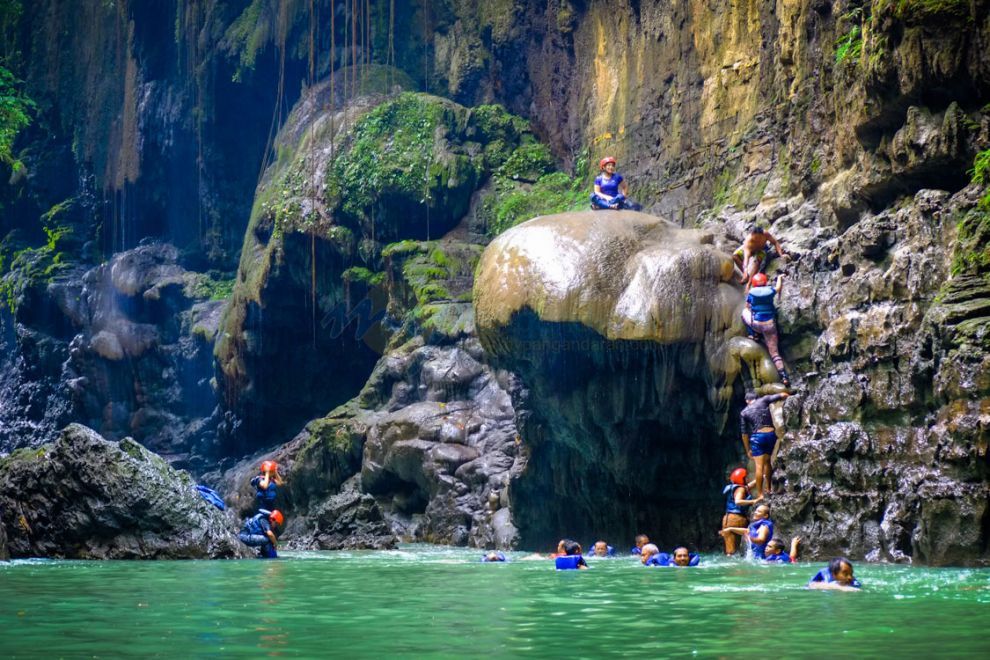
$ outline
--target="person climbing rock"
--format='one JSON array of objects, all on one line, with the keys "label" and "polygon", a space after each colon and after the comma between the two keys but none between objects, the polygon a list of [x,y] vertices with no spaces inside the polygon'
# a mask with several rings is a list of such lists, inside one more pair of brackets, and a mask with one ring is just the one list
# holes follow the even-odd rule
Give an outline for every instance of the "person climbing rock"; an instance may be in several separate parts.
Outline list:
[{"label": "person climbing rock", "polygon": [[796,536],[791,540],[790,552],[787,554],[784,553],[785,546],[783,541],[778,538],[772,539],[767,543],[764,556],[764,560],[768,562],[791,563],[796,563],[801,539]]},{"label": "person climbing rock", "polygon": [[276,529],[281,527],[284,523],[283,514],[277,510],[272,511],[262,510],[245,522],[239,535],[239,540],[250,547],[255,547],[259,549],[259,558],[277,558],[277,540]]},{"label": "person climbing rock", "polygon": [[[742,244],[734,253],[733,258],[735,263],[742,273],[741,283],[747,282],[751,277],[765,268],[769,261],[778,256],[783,257],[788,256],[777,239],[758,225],[751,225]],[[768,248],[769,243],[772,249]]]},{"label": "person climbing rock", "polygon": [[636,555],[640,555],[644,546],[650,542],[649,537],[644,534],[640,534],[635,537],[635,545],[630,551],[630,553]]},{"label": "person climbing rock", "polygon": [[601,210],[605,209],[618,210],[627,207],[628,186],[622,175],[616,172],[616,161],[615,157],[607,156],[600,161],[600,167],[601,173],[594,179],[594,191],[590,198],[593,210]]},{"label": "person climbing rock", "polygon": [[830,561],[828,567],[821,570],[808,582],[808,588],[815,589],[824,589],[848,591],[858,591],[862,585],[854,576],[853,566],[849,560],[843,557],[837,557]]},{"label": "person climbing rock", "polygon": [[256,490],[257,505],[259,510],[274,510],[277,496],[277,486],[283,485],[283,480],[279,474],[277,462],[266,460],[260,465],[260,474],[254,477],[250,483]]},{"label": "person climbing rock", "polygon": [[778,276],[774,286],[769,286],[767,276],[763,273],[756,273],[751,279],[752,286],[747,294],[746,305],[742,312],[742,318],[747,327],[748,333],[752,339],[761,336],[783,384],[790,387],[789,377],[779,350],[779,341],[774,298],[780,295],[783,283],[783,275]]},{"label": "person climbing rock", "polygon": [[[757,484],[755,480],[747,482],[748,471],[744,468],[737,468],[730,474],[730,483],[723,488],[723,493],[726,497],[725,511],[722,521],[722,529],[733,527],[740,528],[746,527],[750,524],[747,516],[749,506],[762,501],[762,496],[753,498],[749,490]],[[723,535],[725,546],[725,554],[729,556],[736,554],[738,543],[738,536],[734,534]]]},{"label": "person climbing rock", "polygon": [[770,507],[766,504],[761,504],[755,509],[752,523],[747,527],[728,527],[719,532],[723,537],[734,534],[747,536],[755,559],[765,559],[765,546],[773,537],[774,525],[770,517]]},{"label": "person climbing rock", "polygon": [[787,392],[760,397],[751,389],[745,394],[747,406],[740,412],[740,424],[742,440],[747,456],[754,460],[756,467],[756,487],[758,496],[762,497],[764,490],[764,481],[766,481],[766,492],[772,495],[772,453],[777,441],[777,438],[770,409],[770,404],[789,397]]}]

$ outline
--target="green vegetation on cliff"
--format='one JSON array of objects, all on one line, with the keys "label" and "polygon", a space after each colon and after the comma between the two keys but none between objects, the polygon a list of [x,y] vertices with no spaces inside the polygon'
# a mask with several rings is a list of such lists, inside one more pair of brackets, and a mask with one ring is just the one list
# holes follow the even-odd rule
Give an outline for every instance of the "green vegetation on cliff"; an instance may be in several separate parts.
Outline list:
[{"label": "green vegetation on cliff", "polygon": [[510,179],[502,176],[495,177],[494,192],[486,198],[479,212],[485,222],[489,235],[495,236],[520,223],[537,216],[584,209],[588,206],[590,187],[579,178],[573,178],[562,172],[554,172],[544,175],[531,185],[518,185]]},{"label": "green vegetation on cliff", "polygon": [[976,207],[965,214],[957,223],[957,237],[958,243],[953,254],[951,269],[952,275],[975,275],[990,278],[990,149],[986,149],[977,154],[974,161],[974,166],[970,172],[972,176],[972,182],[985,186],[984,193]]},{"label": "green vegetation on cliff", "polygon": [[5,248],[5,242],[0,244],[0,299],[0,306],[5,306],[12,312],[16,313],[19,300],[31,287],[49,282],[66,267],[65,255],[60,248],[61,241],[71,234],[71,228],[58,226],[43,228],[47,237],[47,243],[37,248],[28,247],[12,252],[8,265],[7,254],[9,250]]}]

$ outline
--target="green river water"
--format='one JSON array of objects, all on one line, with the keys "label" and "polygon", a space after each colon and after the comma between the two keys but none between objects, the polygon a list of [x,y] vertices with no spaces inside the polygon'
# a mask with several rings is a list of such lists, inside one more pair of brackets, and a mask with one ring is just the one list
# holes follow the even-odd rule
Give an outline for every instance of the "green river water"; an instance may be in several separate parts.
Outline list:
[{"label": "green river water", "polygon": [[803,585],[824,563],[807,562],[791,566],[770,566],[706,556],[699,568],[644,568],[634,559],[589,560],[592,570],[555,572],[550,561],[521,561],[513,553],[506,564],[481,564],[479,551],[410,545],[395,552],[288,552],[278,561],[104,562],[28,560],[0,564],[0,654],[4,657],[323,657],[327,656],[380,658],[398,654],[414,657],[534,657],[801,656],[990,657],[990,569],[937,569],[858,564],[855,572],[865,586],[861,593],[809,591]]}]

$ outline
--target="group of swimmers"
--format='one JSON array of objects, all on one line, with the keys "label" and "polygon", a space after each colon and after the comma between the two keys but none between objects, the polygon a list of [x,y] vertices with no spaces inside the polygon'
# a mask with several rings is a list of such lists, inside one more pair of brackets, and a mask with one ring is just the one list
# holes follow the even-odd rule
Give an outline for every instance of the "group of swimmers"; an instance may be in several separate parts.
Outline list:
[{"label": "group of swimmers", "polygon": [[239,534],[239,540],[249,547],[257,548],[259,558],[277,558],[278,531],[284,526],[284,515],[275,508],[278,494],[278,486],[284,484],[275,461],[265,460],[260,467],[260,473],[251,480],[251,486],[255,487],[256,495],[257,513],[245,522]]}]

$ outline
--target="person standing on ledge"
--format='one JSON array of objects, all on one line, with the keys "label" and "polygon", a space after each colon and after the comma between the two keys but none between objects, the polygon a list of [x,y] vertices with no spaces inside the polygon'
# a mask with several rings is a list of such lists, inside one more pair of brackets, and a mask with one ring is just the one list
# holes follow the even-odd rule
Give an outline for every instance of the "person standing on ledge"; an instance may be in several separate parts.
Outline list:
[{"label": "person standing on ledge", "polygon": [[750,390],[745,394],[747,406],[740,412],[740,426],[742,441],[748,457],[754,460],[756,467],[755,481],[758,497],[762,497],[764,492],[764,480],[766,480],[766,492],[772,495],[772,453],[777,441],[777,438],[770,409],[770,404],[788,397],[788,392],[758,397],[755,391]]},{"label": "person standing on ledge", "polygon": [[[748,229],[748,234],[739,248],[734,252],[733,257],[735,263],[742,273],[741,283],[745,283],[754,275],[762,270],[770,260],[777,256],[784,257],[790,256],[784,251],[777,239],[758,225],[753,225]],[[767,248],[768,243],[775,249],[775,253]]]},{"label": "person standing on ledge", "polygon": [[782,383],[786,386],[790,386],[789,378],[779,348],[778,328],[776,322],[776,311],[774,298],[782,293],[783,275],[778,276],[774,286],[769,286],[767,276],[763,273],[756,273],[751,279],[751,287],[747,295],[745,307],[741,314],[750,337],[755,339],[757,334],[761,335]]},{"label": "person standing on ledge", "polygon": [[275,509],[275,502],[277,495],[277,486],[283,485],[283,481],[278,471],[278,466],[276,462],[269,460],[265,460],[260,467],[260,474],[254,477],[250,483],[256,490],[257,505],[259,510],[267,510],[271,511]]},{"label": "person standing on ledge", "polygon": [[607,156],[600,161],[601,174],[596,177],[594,183],[594,192],[591,196],[592,210],[600,210],[604,209],[619,210],[625,207],[627,201],[628,187],[622,175],[616,172],[617,163],[615,157]]}]

